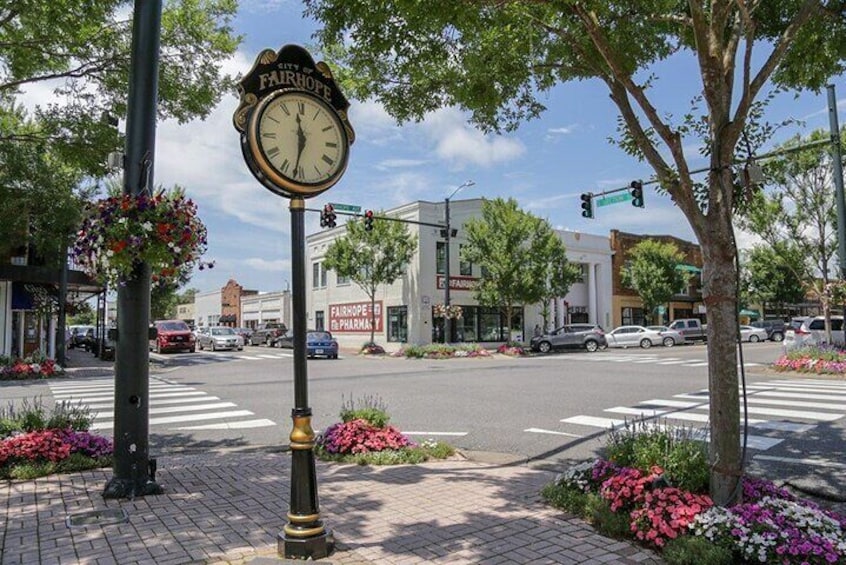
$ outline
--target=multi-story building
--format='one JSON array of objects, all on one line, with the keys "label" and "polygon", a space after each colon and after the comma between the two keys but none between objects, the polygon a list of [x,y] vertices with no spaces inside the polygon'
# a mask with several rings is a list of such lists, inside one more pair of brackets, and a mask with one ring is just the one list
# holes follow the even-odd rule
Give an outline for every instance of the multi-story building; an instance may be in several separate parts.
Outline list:
[{"label": "multi-story building", "polygon": [[660,306],[657,313],[663,322],[684,318],[700,318],[704,323],[706,315],[705,305],[702,301],[701,267],[703,263],[701,248],[698,244],[667,235],[640,235],[611,230],[610,245],[613,255],[613,327],[632,324],[643,325],[647,321],[641,300],[635,291],[624,286],[621,281],[621,270],[626,264],[630,250],[645,239],[674,244],[684,256],[684,261],[677,267],[690,274],[687,287],[673,297],[668,304]]},{"label": "multi-story building", "polygon": [[282,322],[288,327],[292,327],[292,303],[290,289],[285,291],[267,292],[243,296],[241,300],[241,319],[244,326],[252,329],[256,328],[259,324],[271,322]]},{"label": "multi-story building", "polygon": [[242,326],[241,301],[243,297],[256,295],[259,291],[251,290],[246,290],[234,280],[230,279],[222,289],[196,294],[194,302],[195,316],[195,322],[198,327],[205,327],[217,325],[226,325],[232,327],[238,327]]},{"label": "multi-story building", "polygon": [[[444,341],[444,319],[434,315],[433,308],[445,302],[446,278],[446,234],[436,225],[445,223],[445,203],[418,201],[386,211],[384,215],[407,221],[409,232],[417,238],[418,245],[404,276],[392,284],[378,287],[373,307],[375,314],[375,340],[396,350],[404,343],[425,344]],[[463,226],[467,219],[481,217],[481,199],[450,201],[450,225],[458,230],[450,239],[450,303],[462,307],[462,318],[452,321],[449,342],[497,343],[512,339],[524,339],[533,327],[542,323],[541,305],[516,305],[509,325],[501,308],[480,305],[475,299],[473,289],[481,274],[480,267],[460,260],[460,249],[466,242]],[[371,300],[362,289],[349,280],[341,278],[324,268],[323,259],[330,244],[346,232],[342,225],[307,236],[307,320],[309,328],[330,330],[344,347],[357,347],[370,339]],[[611,319],[611,251],[606,237],[563,231],[558,233],[565,243],[569,260],[582,265],[584,276],[566,295],[551,302],[550,314],[556,324],[581,320],[607,324]]]}]

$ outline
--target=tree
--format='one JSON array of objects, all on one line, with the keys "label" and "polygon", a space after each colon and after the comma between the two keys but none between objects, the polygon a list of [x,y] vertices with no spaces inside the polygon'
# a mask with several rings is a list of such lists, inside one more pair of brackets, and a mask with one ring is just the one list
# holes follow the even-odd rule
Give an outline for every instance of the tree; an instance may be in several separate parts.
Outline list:
[{"label": "tree", "polygon": [[807,259],[798,247],[786,243],[772,247],[764,244],[755,246],[745,254],[741,269],[746,303],[760,303],[764,308],[765,314],[768,309],[775,308],[782,316],[786,315],[788,305],[804,301],[805,297],[805,285],[801,277],[808,269],[805,265]]},{"label": "tree", "polygon": [[511,329],[513,309],[516,304],[533,304],[553,297],[565,295],[580,273],[568,262],[564,245],[547,222],[519,209],[516,200],[499,198],[484,201],[482,205],[482,218],[468,220],[464,226],[468,243],[462,247],[461,260],[479,265],[482,273],[474,293],[476,300],[483,305],[501,308]]},{"label": "tree", "polygon": [[646,239],[642,241],[632,248],[630,252],[630,260],[621,270],[621,279],[623,285],[634,290],[641,299],[647,319],[652,321],[655,310],[660,305],[668,303],[675,294],[679,293],[688,282],[689,278],[687,273],[678,268],[685,258],[675,244]]},{"label": "tree", "polygon": [[[711,493],[717,504],[726,505],[738,500],[741,460],[738,374],[734,339],[737,295],[733,215],[743,193],[735,190],[731,173],[739,142],[761,111],[759,99],[765,86],[820,89],[830,77],[843,72],[846,49],[846,25],[840,0],[718,0],[685,2],[602,0],[546,2],[507,0],[500,2],[406,2],[396,1],[351,3],[344,0],[306,0],[306,13],[324,25],[316,35],[330,55],[337,55],[347,92],[360,99],[377,99],[396,120],[421,119],[429,112],[448,105],[466,109],[474,123],[487,130],[511,129],[543,112],[546,92],[559,83],[592,79],[602,81],[620,113],[621,149],[648,163],[660,184],[687,218],[702,248],[704,263],[704,299],[708,314]],[[649,95],[660,84],[650,71],[660,62],[680,52],[693,53],[698,69],[689,79],[702,84],[703,116],[696,116],[697,107],[680,120],[657,108]],[[705,182],[694,181],[685,149],[698,140],[709,162]]]},{"label": "tree", "polygon": [[[107,154],[123,146],[117,129],[105,116],[122,117],[126,113],[129,79],[132,14],[125,0],[59,0],[53,1],[21,0],[0,5],[0,193],[0,241],[21,241],[21,234],[28,234],[36,252],[50,263],[64,257],[67,237],[77,229],[81,206],[92,190],[83,187],[83,180],[95,179],[106,173]],[[237,0],[171,0],[163,9],[159,82],[159,118],[174,118],[182,122],[208,115],[224,93],[231,89],[232,79],[220,72],[220,62],[235,51],[241,38],[233,36],[229,23],[237,8]],[[42,83],[54,86],[54,103],[36,108],[30,116],[22,110],[23,88]]]},{"label": "tree", "polygon": [[369,232],[362,221],[355,220],[346,222],[346,235],[335,240],[328,248],[324,260],[324,268],[337,272],[338,276],[349,278],[364,291],[370,300],[370,344],[375,344],[376,313],[375,308],[376,293],[380,285],[389,285],[405,274],[406,268],[417,247],[417,239],[408,232],[405,223],[376,217]]},{"label": "tree", "polygon": [[[833,272],[837,250],[837,225],[831,148],[827,145],[802,146],[816,144],[829,139],[829,133],[817,129],[806,138],[797,136],[778,147],[789,152],[781,158],[764,164],[770,188],[755,195],[752,206],[741,216],[740,223],[744,228],[759,236],[775,251],[782,252],[792,248],[804,260],[787,264],[797,270],[793,273],[820,302],[826,319],[826,332],[831,342],[831,302],[826,290],[833,277],[838,278],[840,274]],[[841,133],[841,143],[846,142],[846,128]]]}]

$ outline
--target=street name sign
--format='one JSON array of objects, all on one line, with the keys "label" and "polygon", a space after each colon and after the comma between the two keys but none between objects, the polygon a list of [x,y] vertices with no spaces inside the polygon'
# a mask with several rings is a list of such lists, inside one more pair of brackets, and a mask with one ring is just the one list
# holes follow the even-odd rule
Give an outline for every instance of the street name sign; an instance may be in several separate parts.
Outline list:
[{"label": "street name sign", "polygon": [[337,211],[357,213],[361,213],[361,207],[359,206],[340,203],[330,203],[331,206]]},{"label": "street name sign", "polygon": [[629,192],[625,192],[611,196],[604,196],[597,199],[596,203],[597,207],[605,206],[614,204],[622,202],[631,201],[632,197]]}]

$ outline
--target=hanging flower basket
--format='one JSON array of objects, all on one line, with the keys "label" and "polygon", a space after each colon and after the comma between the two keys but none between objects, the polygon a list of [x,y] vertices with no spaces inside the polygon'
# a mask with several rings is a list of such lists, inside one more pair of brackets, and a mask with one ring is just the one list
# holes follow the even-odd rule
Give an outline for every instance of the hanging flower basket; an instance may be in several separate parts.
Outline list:
[{"label": "hanging flower basket", "polygon": [[451,305],[447,306],[443,304],[437,304],[433,306],[433,313],[435,317],[455,319],[460,319],[462,316],[462,310],[461,306],[455,305]]},{"label": "hanging flower basket", "polygon": [[99,200],[89,205],[73,249],[74,259],[85,272],[100,282],[114,288],[130,280],[134,276],[136,265],[146,261],[151,267],[153,285],[165,285],[188,276],[195,265],[212,268],[213,263],[201,263],[200,259],[207,247],[207,229],[197,215],[196,203],[185,197],[182,190],[175,189],[169,192],[161,191],[152,196],[146,194],[115,196]]}]

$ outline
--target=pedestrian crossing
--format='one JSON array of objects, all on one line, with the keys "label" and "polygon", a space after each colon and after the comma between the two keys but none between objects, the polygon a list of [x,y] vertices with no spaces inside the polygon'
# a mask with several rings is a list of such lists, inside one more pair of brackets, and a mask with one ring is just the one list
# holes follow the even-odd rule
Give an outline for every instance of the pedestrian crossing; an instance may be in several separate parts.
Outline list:
[{"label": "pedestrian crossing", "polygon": [[[804,434],[814,429],[821,423],[830,423],[846,417],[846,383],[837,381],[803,379],[799,380],[778,380],[759,382],[747,386],[747,409],[750,431],[747,437],[747,447],[754,450],[765,451],[778,445],[795,434]],[[562,430],[551,432],[582,437],[589,434],[586,430],[619,428],[634,420],[649,420],[658,426],[696,428],[701,428],[701,438],[707,441],[710,397],[707,388],[692,392],[677,394],[669,398],[655,398],[641,401],[633,406],[615,406],[604,409],[602,415],[590,414],[577,415],[561,419],[560,423],[565,425]],[[524,431],[538,433],[545,430],[530,428]]]},{"label": "pedestrian crossing", "polygon": [[[275,426],[275,422],[268,419],[254,418],[255,414],[249,410],[239,409],[235,403],[226,401],[190,386],[173,383],[151,375],[149,383],[149,426],[154,427],[165,427],[170,430],[185,431],[208,430],[231,430]],[[111,431],[114,426],[114,378],[102,378],[55,382],[49,384],[52,395],[57,402],[65,401],[84,404],[95,416],[91,429],[103,432]]]},{"label": "pedestrian crossing", "polygon": [[[579,361],[610,363],[643,364],[651,364],[665,366],[707,367],[708,363],[707,359],[687,359],[675,357],[666,357],[648,354],[632,354],[605,352],[596,352],[594,353],[579,355],[567,358]],[[553,355],[537,356],[532,360],[553,360],[560,361],[562,357]],[[743,367],[752,367],[761,366],[761,363],[749,362],[745,362]]]},{"label": "pedestrian crossing", "polygon": [[240,360],[268,360],[289,359],[293,358],[293,352],[284,352],[264,353],[255,352],[243,353],[239,352],[223,353],[196,353],[178,356],[160,355],[156,358],[161,361],[165,362],[169,365],[188,366],[208,365],[235,361]]}]

